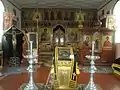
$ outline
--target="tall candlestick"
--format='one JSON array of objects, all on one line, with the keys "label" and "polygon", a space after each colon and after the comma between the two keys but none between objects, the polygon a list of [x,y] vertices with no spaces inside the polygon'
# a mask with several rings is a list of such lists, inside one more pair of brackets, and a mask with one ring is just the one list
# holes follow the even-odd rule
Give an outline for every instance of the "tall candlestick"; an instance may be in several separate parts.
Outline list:
[{"label": "tall candlestick", "polygon": [[20,90],[38,90],[38,88],[36,84],[34,82],[33,78],[34,66],[33,65],[35,64],[34,59],[38,58],[36,57],[38,56],[33,56],[32,43],[34,42],[30,41],[29,44],[29,53],[26,57],[28,60],[29,65],[28,68],[29,78],[29,82],[26,84],[20,87]]},{"label": "tall candlestick", "polygon": [[94,56],[94,49],[95,41],[93,41],[92,44],[92,56]]},{"label": "tall candlestick", "polygon": [[90,56],[91,55],[86,55],[86,58],[90,60],[91,60],[90,63],[90,79],[88,83],[85,87],[84,90],[99,90],[99,89],[94,82],[93,78],[94,76],[95,70],[96,72],[95,62],[93,62],[101,57],[97,56],[94,56],[94,49],[95,41],[93,41],[92,44],[92,55]]}]

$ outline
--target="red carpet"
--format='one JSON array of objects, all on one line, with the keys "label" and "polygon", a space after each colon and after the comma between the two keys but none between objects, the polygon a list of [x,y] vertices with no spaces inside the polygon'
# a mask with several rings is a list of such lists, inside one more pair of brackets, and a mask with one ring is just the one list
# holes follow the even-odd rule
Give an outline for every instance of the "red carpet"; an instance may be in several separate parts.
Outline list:
[{"label": "red carpet", "polygon": [[[21,73],[23,74],[19,74],[11,75],[7,76],[4,78],[1,77],[0,83],[0,87],[5,88],[4,89],[5,90],[18,90],[18,89],[20,86],[21,85],[24,83],[27,83],[28,81],[28,77],[27,75],[29,74],[25,73]],[[109,74],[103,73],[105,74],[100,73],[96,73],[94,77],[96,79],[94,79],[96,84],[99,84],[101,86],[102,90],[120,90],[120,80],[116,78],[113,74]],[[50,68],[44,67],[40,67],[36,73],[35,71],[34,78],[36,83],[46,83],[48,77],[49,71],[50,73]],[[89,75],[90,74],[81,72],[79,76],[78,74],[78,83],[83,84],[87,84],[89,80]],[[1,88],[0,89],[1,90],[2,90]]]}]

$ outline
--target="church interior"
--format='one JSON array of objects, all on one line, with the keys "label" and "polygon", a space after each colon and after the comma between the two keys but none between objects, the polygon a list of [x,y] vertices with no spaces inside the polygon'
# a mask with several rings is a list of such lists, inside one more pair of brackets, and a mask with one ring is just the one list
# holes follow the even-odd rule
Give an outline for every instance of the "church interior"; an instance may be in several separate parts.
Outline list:
[{"label": "church interior", "polygon": [[120,90],[120,35],[120,17],[119,19],[120,11],[120,0],[0,0],[0,90]]}]

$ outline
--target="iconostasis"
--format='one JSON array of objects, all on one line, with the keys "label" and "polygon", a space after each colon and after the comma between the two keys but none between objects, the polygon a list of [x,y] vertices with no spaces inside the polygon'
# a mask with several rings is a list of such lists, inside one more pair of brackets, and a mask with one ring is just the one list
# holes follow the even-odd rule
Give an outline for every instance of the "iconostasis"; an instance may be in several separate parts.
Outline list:
[{"label": "iconostasis", "polygon": [[[22,9],[22,29],[28,32],[36,32],[38,35],[38,52],[50,52],[54,51],[55,46],[72,46],[74,50],[74,52],[78,52],[81,59],[83,60],[82,55],[83,57],[87,54],[83,55],[81,54],[85,51],[83,50],[88,50],[88,52],[91,48],[91,46],[93,39],[95,42],[95,48],[98,53],[102,56],[103,54],[102,52],[105,50],[112,50],[114,49],[114,32],[116,32],[112,29],[108,29],[105,27],[100,27],[101,25],[99,24],[98,26],[97,14],[97,10],[95,9],[90,9],[86,10],[82,9],[81,10],[77,9]],[[106,45],[110,43],[110,45],[108,46]],[[106,42],[107,42],[107,44],[103,44]],[[114,57],[113,54],[112,56]],[[103,61],[105,60],[104,58]],[[113,52],[115,51],[111,51]]]}]

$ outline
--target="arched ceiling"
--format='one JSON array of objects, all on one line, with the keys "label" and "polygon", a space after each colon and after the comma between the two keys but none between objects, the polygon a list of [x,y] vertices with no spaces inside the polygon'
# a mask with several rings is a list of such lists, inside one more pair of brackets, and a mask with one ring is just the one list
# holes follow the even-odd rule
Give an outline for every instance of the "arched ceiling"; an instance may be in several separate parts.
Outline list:
[{"label": "arched ceiling", "polygon": [[83,9],[90,8],[99,8],[101,4],[105,3],[106,2],[110,0],[8,0],[15,3],[20,6],[22,7],[20,8],[85,8]]}]

